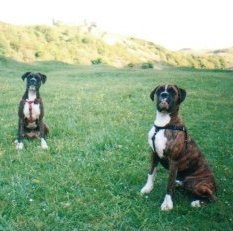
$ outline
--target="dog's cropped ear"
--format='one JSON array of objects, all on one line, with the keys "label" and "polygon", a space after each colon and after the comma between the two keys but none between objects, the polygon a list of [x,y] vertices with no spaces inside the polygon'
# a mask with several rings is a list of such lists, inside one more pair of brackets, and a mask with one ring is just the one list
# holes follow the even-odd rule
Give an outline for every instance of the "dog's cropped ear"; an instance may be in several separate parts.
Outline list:
[{"label": "dog's cropped ear", "polygon": [[150,97],[152,101],[154,101],[154,97],[156,92],[160,86],[158,86],[150,93]]},{"label": "dog's cropped ear", "polygon": [[21,77],[24,82],[24,80],[30,73],[31,75],[31,72],[30,72],[26,72],[26,73],[21,76],[23,77]]},{"label": "dog's cropped ear", "polygon": [[185,100],[186,96],[186,91],[184,89],[177,87],[179,94],[179,103],[181,103]]},{"label": "dog's cropped ear", "polygon": [[39,73],[38,74],[40,75],[42,83],[44,84],[46,82],[47,78],[47,76],[43,74]]}]

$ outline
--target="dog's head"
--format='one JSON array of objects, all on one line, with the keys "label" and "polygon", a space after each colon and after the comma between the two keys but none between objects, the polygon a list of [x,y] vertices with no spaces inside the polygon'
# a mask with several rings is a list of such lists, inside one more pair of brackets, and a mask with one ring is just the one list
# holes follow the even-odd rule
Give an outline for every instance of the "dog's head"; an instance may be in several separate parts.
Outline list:
[{"label": "dog's head", "polygon": [[158,111],[161,112],[166,112],[171,113],[175,111],[184,100],[186,96],[186,91],[183,89],[175,85],[160,85],[162,86],[158,86],[151,92],[150,97],[154,102],[156,96],[156,106]]},{"label": "dog's head", "polygon": [[42,82],[44,84],[46,82],[47,76],[43,74],[39,73],[26,72],[26,73],[22,75],[22,80],[24,81],[25,77],[27,80],[27,89],[30,90],[35,91],[39,90],[39,89],[41,85]]}]

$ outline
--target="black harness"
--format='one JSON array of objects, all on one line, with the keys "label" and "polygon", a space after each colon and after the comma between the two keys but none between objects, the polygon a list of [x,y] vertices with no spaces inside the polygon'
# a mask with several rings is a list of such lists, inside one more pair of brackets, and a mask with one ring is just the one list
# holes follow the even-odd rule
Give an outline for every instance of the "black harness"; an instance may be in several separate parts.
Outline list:
[{"label": "black harness", "polygon": [[155,131],[152,137],[152,141],[154,153],[156,151],[155,144],[155,137],[158,132],[163,129],[167,129],[177,131],[183,131],[185,134],[185,152],[187,149],[187,143],[188,139],[187,130],[185,127],[185,126],[168,125],[167,125],[163,127],[158,126],[154,125]]}]

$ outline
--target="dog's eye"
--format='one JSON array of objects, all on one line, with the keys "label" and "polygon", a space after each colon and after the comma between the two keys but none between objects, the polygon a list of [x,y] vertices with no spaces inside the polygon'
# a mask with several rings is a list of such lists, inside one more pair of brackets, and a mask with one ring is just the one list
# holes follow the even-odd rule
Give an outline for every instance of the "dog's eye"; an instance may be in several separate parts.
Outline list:
[{"label": "dog's eye", "polygon": [[162,87],[158,89],[157,94],[158,95],[160,95],[161,92],[165,91],[165,89],[166,88]]},{"label": "dog's eye", "polygon": [[40,79],[40,77],[36,76],[35,77],[36,81],[39,81]]},{"label": "dog's eye", "polygon": [[169,88],[168,91],[171,95],[175,95],[176,93],[176,92],[173,88]]}]

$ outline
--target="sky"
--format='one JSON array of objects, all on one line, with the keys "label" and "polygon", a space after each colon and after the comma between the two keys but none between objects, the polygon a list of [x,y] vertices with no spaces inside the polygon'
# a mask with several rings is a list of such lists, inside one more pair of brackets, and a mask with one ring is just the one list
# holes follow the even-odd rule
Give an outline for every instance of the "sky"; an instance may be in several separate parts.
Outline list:
[{"label": "sky", "polygon": [[128,36],[133,36],[151,41],[172,50],[178,50],[183,48],[202,49],[220,49],[229,47],[233,47],[233,0],[97,0],[8,0],[3,0],[0,5],[0,21],[19,25],[42,24],[51,24],[54,19],[69,24],[80,24],[84,22],[95,22],[101,30],[113,33],[117,33]]}]

